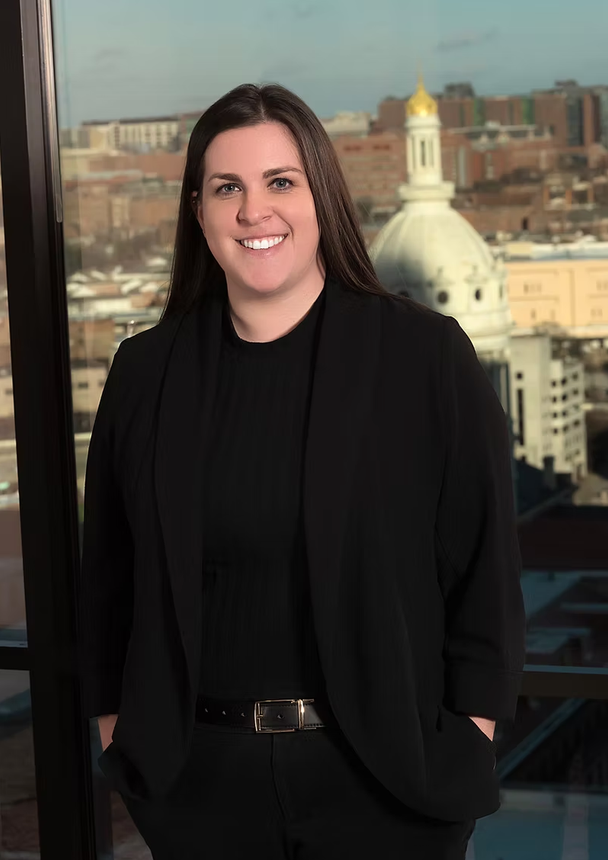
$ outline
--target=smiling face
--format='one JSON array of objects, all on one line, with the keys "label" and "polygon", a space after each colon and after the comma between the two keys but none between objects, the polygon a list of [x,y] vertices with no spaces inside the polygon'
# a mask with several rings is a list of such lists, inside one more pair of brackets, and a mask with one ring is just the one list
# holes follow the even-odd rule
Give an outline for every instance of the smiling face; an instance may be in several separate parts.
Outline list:
[{"label": "smiling face", "polygon": [[197,216],[211,252],[225,273],[229,289],[247,293],[268,294],[298,290],[314,291],[322,286],[324,275],[319,258],[319,230],[314,202],[297,146],[289,130],[280,123],[270,122],[223,132],[215,137],[206,151],[204,176]]}]

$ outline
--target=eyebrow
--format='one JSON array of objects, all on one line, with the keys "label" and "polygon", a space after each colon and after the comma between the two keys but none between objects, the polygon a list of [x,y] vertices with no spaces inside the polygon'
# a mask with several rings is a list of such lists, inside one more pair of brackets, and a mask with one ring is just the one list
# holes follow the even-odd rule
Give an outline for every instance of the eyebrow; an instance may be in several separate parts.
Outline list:
[{"label": "eyebrow", "polygon": [[[277,175],[288,172],[294,172],[302,174],[304,172],[297,167],[289,166],[274,168],[264,171],[263,178],[270,178]],[[238,175],[233,173],[214,173],[209,177],[208,182],[217,179],[232,182],[242,182],[242,178]]]}]

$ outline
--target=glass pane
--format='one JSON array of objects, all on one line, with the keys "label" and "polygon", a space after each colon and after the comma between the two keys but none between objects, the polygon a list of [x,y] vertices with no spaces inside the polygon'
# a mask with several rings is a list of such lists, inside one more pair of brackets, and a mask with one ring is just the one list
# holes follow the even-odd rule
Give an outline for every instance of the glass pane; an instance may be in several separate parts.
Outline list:
[{"label": "glass pane", "polygon": [[34,757],[29,686],[29,676],[28,672],[0,670],[0,860],[34,860],[40,856],[39,846]]},{"label": "glass pane", "polygon": [[[169,277],[179,188],[188,136],[205,107],[243,81],[277,80],[302,96],[321,118],[339,156],[376,269],[387,289],[457,318],[471,339],[507,413],[510,425],[528,627],[528,665],[608,673],[608,562],[605,549],[608,515],[608,85],[597,81],[603,68],[592,59],[604,52],[605,11],[596,0],[580,0],[576,25],[571,25],[571,4],[557,0],[558,14],[548,17],[520,4],[527,25],[513,33],[514,11],[495,0],[484,4],[442,0],[431,3],[278,3],[264,13],[241,0],[217,5],[180,0],[155,6],[151,16],[137,2],[112,0],[103,7],[89,0],[54,0],[65,229],[79,491],[81,495],[90,430],[109,365],[120,341],[158,321]],[[548,793],[542,778],[528,777],[533,794],[526,794],[510,770],[503,778],[522,810],[507,804],[499,816],[481,824],[473,844],[477,859],[562,858],[572,791],[559,787],[554,811],[542,812]],[[596,816],[605,789],[589,788],[589,857],[603,856]],[[580,80],[552,80],[560,71],[554,60],[576,54]],[[520,846],[526,832],[509,826],[520,820],[533,823],[540,854]],[[131,843],[123,834],[120,802],[114,803],[117,845]],[[382,255],[378,239],[386,228],[393,236]],[[550,765],[558,769],[561,752],[550,745]],[[525,705],[538,717],[551,704]]]},{"label": "glass pane", "polygon": [[152,860],[151,852],[134,825],[119,794],[111,791],[112,831],[114,850],[114,860]]},{"label": "glass pane", "polygon": [[[529,670],[541,668],[552,671],[566,667],[571,671],[601,673],[607,673],[608,635],[606,628],[606,590],[608,579],[608,571],[572,567],[565,570],[554,570],[548,565],[543,569],[525,569],[522,578],[528,624],[527,641],[527,661]],[[543,517],[545,523],[558,531],[560,526],[560,516]],[[524,561],[526,558],[526,530],[524,529]]]},{"label": "glass pane", "polygon": [[567,860],[601,860],[608,855],[608,741],[605,728],[608,717],[608,702],[572,699],[565,700],[521,698],[514,728],[507,733],[498,733],[498,769],[502,787],[502,805],[498,814],[479,820],[466,860]]},{"label": "glass pane", "polygon": [[[1,193],[0,196],[0,646],[13,645],[26,642],[26,621],[20,528],[19,499],[14,424],[14,414],[6,272],[4,248],[4,225]],[[2,179],[0,162],[0,189]]]}]

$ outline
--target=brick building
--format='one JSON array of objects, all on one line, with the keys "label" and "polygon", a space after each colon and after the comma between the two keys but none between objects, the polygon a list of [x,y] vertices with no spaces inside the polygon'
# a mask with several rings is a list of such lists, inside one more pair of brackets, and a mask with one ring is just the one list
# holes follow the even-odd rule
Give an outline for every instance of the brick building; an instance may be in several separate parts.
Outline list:
[{"label": "brick building", "polygon": [[535,121],[550,128],[560,147],[588,147],[600,141],[602,133],[602,104],[599,96],[589,88],[578,87],[575,82],[565,82],[550,90],[537,90],[533,92],[534,101]]},{"label": "brick building", "polygon": [[182,180],[185,163],[185,153],[157,152],[159,153],[133,154],[122,153],[98,155],[92,155],[89,160],[89,172],[93,173],[109,171],[115,172],[119,171],[136,170],[147,176],[155,176],[166,182],[177,182]]},{"label": "brick building", "polygon": [[534,172],[542,173],[557,168],[559,152],[553,139],[533,126],[509,126],[487,125],[481,128],[443,129],[441,140],[444,176],[454,182],[457,188],[469,188],[480,182],[499,180],[517,173]]},{"label": "brick building", "polygon": [[405,138],[404,132],[385,132],[362,137],[342,136],[334,139],[333,143],[342,165],[352,197],[361,210],[366,210],[371,215],[391,214],[398,208],[399,202],[397,195],[397,187],[405,181],[406,171]]},{"label": "brick building", "polygon": [[165,184],[161,182],[149,188],[142,183],[142,175],[117,174],[105,176],[96,179],[84,177],[78,182],[66,182],[64,193],[64,227],[66,239],[88,236],[104,236],[113,231],[121,231],[131,235],[138,232],[157,228],[160,223],[168,220],[174,223],[177,217],[179,194],[179,183]]},{"label": "brick building", "polygon": [[[545,90],[535,90],[529,95],[475,96],[470,87],[468,95],[466,88],[461,87],[454,90],[448,86],[443,93],[436,96],[440,121],[444,130],[483,125],[487,122],[497,122],[504,126],[513,125],[534,125],[548,129],[559,147],[588,147],[601,141],[608,133],[608,96],[602,87],[580,87],[573,81],[557,82],[556,88]],[[378,108],[378,128],[386,130],[402,129],[406,118],[405,110],[408,99],[392,97],[381,102]]]}]

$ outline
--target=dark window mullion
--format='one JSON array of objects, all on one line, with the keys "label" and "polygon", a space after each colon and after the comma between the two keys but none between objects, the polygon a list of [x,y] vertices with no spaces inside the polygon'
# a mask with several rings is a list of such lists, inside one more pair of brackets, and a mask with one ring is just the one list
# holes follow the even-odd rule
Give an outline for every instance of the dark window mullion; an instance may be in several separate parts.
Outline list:
[{"label": "dark window mullion", "polygon": [[[24,577],[29,647],[21,659],[30,672],[41,859],[88,860],[95,857],[88,726],[81,716],[77,668],[75,586],[78,561],[78,530],[67,307],[63,265],[60,194],[56,157],[56,107],[54,101],[53,60],[44,26],[50,27],[50,0],[1,0],[0,11],[0,140],[7,276]],[[2,661],[19,663],[17,649],[9,650]]]},{"label": "dark window mullion", "polygon": [[3,633],[0,629],[0,670],[5,670],[28,671],[30,662],[29,657],[29,652],[27,647],[16,647],[12,644],[6,645],[2,637]]}]

